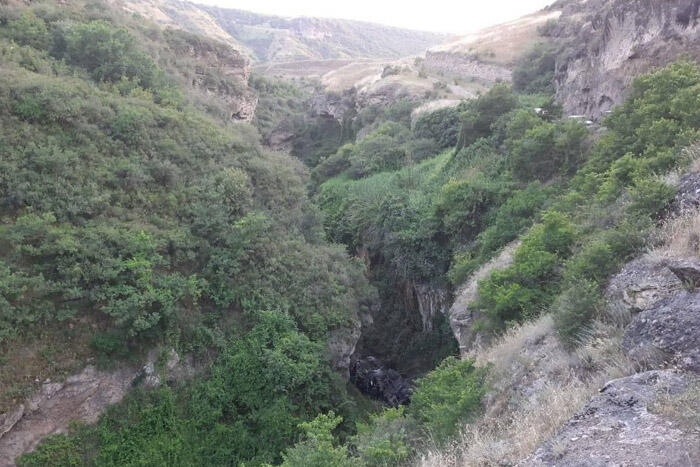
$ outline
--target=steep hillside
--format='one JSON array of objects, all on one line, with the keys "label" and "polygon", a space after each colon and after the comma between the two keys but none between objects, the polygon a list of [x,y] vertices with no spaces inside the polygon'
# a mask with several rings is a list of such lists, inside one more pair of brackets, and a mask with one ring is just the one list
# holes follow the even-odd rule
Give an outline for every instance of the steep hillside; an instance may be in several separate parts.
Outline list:
[{"label": "steep hillside", "polygon": [[170,27],[184,30],[225,43],[238,50],[245,51],[246,55],[250,55],[249,50],[227,32],[208,14],[193,3],[175,0],[170,1],[164,0],[109,0],[110,4],[129,13],[156,23],[163,27]]},{"label": "steep hillside", "polygon": [[[39,462],[51,465],[73,465],[77,455],[96,465],[142,463],[176,465],[209,459],[209,465],[276,462],[299,435],[299,424],[333,408],[340,413],[353,406],[343,380],[359,335],[360,313],[375,300],[358,261],[324,239],[317,210],[306,194],[308,170],[295,158],[263,148],[249,114],[237,105],[249,96],[247,60],[229,45],[179,30],[164,29],[98,1],[50,2],[7,5],[0,7],[0,400],[0,466],[13,465],[15,457],[35,447],[45,436],[65,432],[70,421],[95,423],[103,411],[126,396],[132,409],[113,411],[130,430],[140,424],[132,415],[153,428],[161,408],[182,419],[171,426],[199,426],[180,439],[172,432],[133,433],[119,441],[98,436],[81,439],[74,451],[52,450]],[[223,426],[228,440],[226,454],[220,451]]]},{"label": "steep hillside", "polygon": [[206,6],[199,7],[209,13],[223,29],[252,50],[254,54],[253,58],[261,62],[318,59],[364,58],[396,58],[419,53],[443,39],[444,35],[395,28],[369,23],[345,20],[314,18],[286,18],[256,14],[244,11]]},{"label": "steep hillside", "polygon": [[445,36],[440,34],[409,30],[356,21],[318,18],[286,18],[258,14],[240,10],[201,5],[187,1],[173,0],[109,0],[112,4],[164,26],[179,28],[224,42],[239,50],[243,50],[255,62],[282,62],[306,60],[357,59],[377,58],[390,59],[421,53],[427,48],[443,40]]},{"label": "steep hillside", "polygon": [[[520,20],[448,44],[421,57],[401,57],[391,43],[357,42],[358,34],[401,40],[396,30],[336,20],[281,19],[172,1],[90,0],[12,2],[0,7],[0,466],[120,465],[337,467],[634,464],[697,465],[700,352],[700,174],[700,67],[694,58],[696,2],[636,2],[567,0]],[[649,62],[637,70],[613,60],[615,53],[640,40],[630,23],[654,26],[647,34],[654,57],[690,48],[688,57],[657,69]],[[565,90],[564,65],[590,62],[589,80],[599,58],[626,76],[594,89]],[[556,97],[586,100],[601,92],[617,105],[596,124],[567,115]],[[270,55],[251,72],[249,56]],[[370,53],[391,58],[355,58]]]},{"label": "steep hillside", "polygon": [[490,82],[511,80],[511,72],[518,59],[522,57],[534,44],[545,39],[541,33],[541,28],[549,22],[557,19],[561,13],[561,9],[553,8],[532,14],[511,22],[489,27],[470,35],[454,37],[442,44],[431,48],[426,52],[424,65],[427,70],[446,74],[452,76],[467,76]]}]

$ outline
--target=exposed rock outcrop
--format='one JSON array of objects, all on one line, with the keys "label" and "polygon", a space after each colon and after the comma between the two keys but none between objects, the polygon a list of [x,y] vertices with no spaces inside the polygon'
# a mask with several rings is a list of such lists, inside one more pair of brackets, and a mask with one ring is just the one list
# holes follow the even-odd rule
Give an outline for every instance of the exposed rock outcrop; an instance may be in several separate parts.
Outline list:
[{"label": "exposed rock outcrop", "polygon": [[507,268],[512,263],[514,254],[521,242],[517,241],[505,247],[498,256],[487,263],[471,276],[463,286],[458,289],[453,305],[449,308],[448,313],[451,328],[459,345],[460,353],[463,355],[488,343],[488,334],[474,330],[474,325],[482,316],[479,311],[470,306],[478,297],[478,282],[487,277],[495,270]]},{"label": "exposed rock outcrop", "polygon": [[607,302],[614,306],[620,306],[627,312],[633,314],[639,313],[652,307],[663,300],[669,298],[682,289],[681,283],[675,275],[669,270],[667,261],[656,261],[646,256],[632,261],[625,265],[623,269],[611,279],[606,291]]},{"label": "exposed rock outcrop", "polygon": [[140,372],[133,369],[126,369],[113,372],[102,372],[89,365],[81,373],[72,376],[62,383],[45,382],[40,391],[11,414],[10,420],[14,422],[3,428],[4,433],[0,437],[0,467],[8,467],[14,465],[15,458],[34,449],[44,437],[65,431],[71,421],[79,421],[87,423],[94,423],[102,412],[110,405],[119,402],[125,395]]},{"label": "exposed rock outcrop", "polygon": [[442,51],[427,51],[423,64],[426,69],[432,72],[454,76],[467,77],[473,77],[490,83],[502,81],[507,82],[511,80],[511,71],[505,67],[493,64],[485,63],[477,58],[462,53]]},{"label": "exposed rock outcrop", "polygon": [[431,332],[433,329],[433,324],[438,314],[447,312],[447,293],[444,289],[427,284],[417,284],[409,281],[406,285],[406,306],[410,309],[417,309],[421,317],[423,332]]},{"label": "exposed rock outcrop", "polygon": [[148,387],[158,387],[164,382],[171,384],[193,378],[199,369],[193,362],[191,356],[181,358],[172,348],[168,353],[162,369],[157,366],[158,352],[151,352],[142,368],[123,368],[113,371],[101,371],[92,366],[88,366],[79,373],[71,376],[62,382],[46,381],[38,392],[24,403],[0,416],[0,467],[12,467],[16,458],[25,453],[32,451],[45,437],[66,431],[71,422],[95,423],[99,417],[109,406],[120,402],[131,388],[138,384]]},{"label": "exposed rock outcrop", "polygon": [[679,215],[697,210],[700,206],[700,174],[696,173],[691,173],[683,176],[678,183],[678,191],[673,201],[669,210],[671,215]]},{"label": "exposed rock outcrop", "polygon": [[170,47],[179,55],[187,57],[192,60],[195,65],[189,85],[199,91],[207,95],[213,96],[224,103],[231,119],[241,121],[251,121],[255,115],[258,99],[257,95],[247,84],[250,73],[249,61],[241,52],[223,43],[180,31],[168,30],[165,36]]},{"label": "exposed rock outcrop", "polygon": [[671,272],[677,277],[686,289],[690,290],[694,290],[700,287],[700,262],[696,259],[686,259],[672,262],[668,267]]},{"label": "exposed rock outcrop", "polygon": [[558,26],[550,28],[549,33],[554,42],[567,44],[557,59],[555,78],[558,99],[569,114],[585,115],[594,119],[602,116],[614,106],[622,102],[629,86],[635,77],[657,67],[661,67],[683,56],[700,60],[700,0],[576,0],[556,3],[552,8],[564,8]]},{"label": "exposed rock outcrop", "polygon": [[700,292],[679,292],[671,298],[663,301],[652,308],[641,313],[633,319],[625,334],[622,345],[630,358],[642,367],[657,368],[672,365],[700,373],[700,304]]},{"label": "exposed rock outcrop", "polygon": [[349,371],[351,362],[351,358],[355,352],[356,347],[361,335],[361,324],[359,320],[351,327],[344,327],[331,331],[327,346],[327,351],[330,358],[332,367],[343,374],[346,379],[349,377]]},{"label": "exposed rock outcrop", "polygon": [[330,118],[336,121],[341,125],[349,118],[354,118],[356,111],[356,98],[354,88],[340,93],[330,93],[321,91],[317,91],[310,100],[309,105],[312,115],[326,118]]},{"label": "exposed rock outcrop", "polygon": [[668,370],[647,372],[611,381],[587,404],[529,459],[520,465],[527,466],[652,466],[692,466],[700,464],[700,433],[679,423],[672,417],[656,412],[656,405],[667,398],[682,397],[688,390],[695,390],[698,378]]}]

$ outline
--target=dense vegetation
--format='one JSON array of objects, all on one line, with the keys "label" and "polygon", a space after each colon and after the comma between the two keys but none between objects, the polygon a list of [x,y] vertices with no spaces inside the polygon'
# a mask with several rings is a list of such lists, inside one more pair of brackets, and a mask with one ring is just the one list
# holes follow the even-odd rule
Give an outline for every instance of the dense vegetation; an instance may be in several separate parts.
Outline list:
[{"label": "dense vegetation", "polygon": [[[696,64],[681,62],[636,80],[629,100],[613,112],[596,135],[579,122],[564,118],[550,97],[551,51],[540,45],[516,70],[514,88],[499,84],[480,97],[451,108],[412,117],[417,102],[401,100],[388,107],[368,106],[342,122],[303,115],[309,89],[257,77],[250,82],[261,96],[256,125],[231,123],[228,111],[190,86],[195,59],[182,53],[191,46],[220,47],[183,32],[162,31],[91,2],[63,6],[39,1],[29,7],[0,9],[0,317],[0,349],[4,353],[43,336],[43,328],[57,329],[55,347],[86,347],[102,364],[141,359],[148,349],[171,349],[200,357],[206,368],[193,380],[151,389],[139,387],[92,426],[76,426],[67,434],[51,437],[19,465],[281,465],[294,466],[396,465],[409,459],[428,440],[443,444],[480,411],[489,369],[450,356],[457,351],[443,312],[422,320],[419,301],[428,298],[439,308],[447,305],[450,292],[511,241],[521,239],[512,264],[479,282],[480,328],[493,334],[544,312],[553,312],[560,338],[572,347],[585,338],[585,326],[599,313],[602,286],[619,265],[644,246],[647,231],[665,210],[674,192],[662,176],[686,163],[681,149],[700,137],[700,70]],[[326,354],[331,333],[358,325],[360,314],[372,314],[375,325],[364,330],[359,352],[376,354],[417,379],[411,405],[368,414],[368,402],[350,391]],[[11,359],[0,359],[2,383],[17,395],[32,388],[12,376]],[[213,71],[205,78],[227,93],[247,93],[244,84]],[[292,157],[263,148],[275,132],[291,134]]]},{"label": "dense vegetation", "polygon": [[[57,347],[89,345],[102,363],[140,357],[145,350],[162,345],[216,360],[206,377],[183,388],[136,393],[122,407],[109,413],[97,427],[50,445],[26,462],[58,465],[77,458],[102,465],[179,464],[198,457],[211,464],[277,462],[283,449],[300,435],[298,424],[334,407],[349,421],[350,401],[324,350],[331,331],[354,326],[360,309],[374,299],[359,262],[349,259],[343,248],[326,244],[317,211],[305,195],[306,170],[291,157],[263,149],[252,125],[227,123],[216,107],[209,107],[186,87],[186,68],[160,66],[144,44],[158,49],[158,60],[165,64],[183,64],[177,40],[192,40],[189,36],[134,25],[131,20],[93,3],[68,7],[46,2],[21,11],[3,9],[0,21],[0,148],[0,342],[3,352],[20,347],[47,328],[62,329],[52,344]],[[3,398],[31,389],[10,366],[3,369]],[[92,333],[75,334],[87,324]]]}]

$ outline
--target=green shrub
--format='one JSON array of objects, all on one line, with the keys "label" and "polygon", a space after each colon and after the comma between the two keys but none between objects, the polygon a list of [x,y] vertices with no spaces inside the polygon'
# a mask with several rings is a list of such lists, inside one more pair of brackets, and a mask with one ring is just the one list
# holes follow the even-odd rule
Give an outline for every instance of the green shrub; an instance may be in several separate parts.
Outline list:
[{"label": "green shrub", "polygon": [[416,138],[421,138],[435,141],[439,149],[443,149],[456,146],[460,126],[460,109],[457,107],[449,107],[431,112],[427,112],[420,115],[417,119],[413,127],[413,133]]},{"label": "green shrub", "polygon": [[499,204],[506,191],[505,184],[499,180],[493,181],[475,177],[471,179],[451,180],[442,187],[435,203],[435,216],[443,222],[445,232],[449,237],[457,241],[468,241],[474,238],[483,228],[486,222],[486,218],[489,211]]},{"label": "green shrub", "polygon": [[498,209],[488,227],[478,235],[479,249],[482,258],[487,258],[491,253],[496,251],[514,239],[534,222],[534,217],[544,205],[552,190],[542,187],[539,183],[535,182],[528,185],[525,189],[514,192]]},{"label": "green shrub", "polygon": [[409,440],[409,433],[412,429],[412,419],[405,416],[405,407],[385,409],[382,413],[371,416],[369,423],[359,423],[357,426],[358,434],[352,438],[352,442],[355,446],[361,462],[368,467],[379,467],[400,465],[408,459],[410,453]]},{"label": "green shrub", "polygon": [[598,284],[584,279],[578,279],[575,283],[562,292],[557,298],[552,306],[555,326],[560,338],[570,346],[580,342],[581,334],[599,312],[604,301],[600,293]]},{"label": "green shrub", "polygon": [[657,219],[672,200],[676,192],[675,188],[662,181],[651,178],[645,178],[635,182],[634,186],[630,189],[630,195],[632,199],[632,203],[628,209],[634,214],[648,216]]},{"label": "green shrub", "polygon": [[550,303],[557,291],[561,273],[561,263],[569,254],[576,235],[573,225],[560,213],[551,211],[544,214],[542,224],[535,225],[524,237],[521,245],[515,253],[513,264],[505,269],[493,272],[489,277],[479,282],[478,288],[479,294],[478,307],[483,310],[490,322],[490,326],[496,329],[502,329],[509,321],[518,321],[536,316]]},{"label": "green shrub", "polygon": [[513,87],[516,91],[528,93],[554,94],[554,85],[553,81],[555,68],[555,62],[556,56],[554,47],[550,45],[542,43],[536,44],[519,60],[513,73]]},{"label": "green shrub", "polygon": [[161,75],[152,59],[137,49],[134,37],[126,29],[113,26],[105,21],[94,21],[86,24],[77,24],[67,29],[63,37],[65,48],[62,55],[69,63],[86,69],[95,80],[116,83],[124,79],[134,80],[142,87],[147,89],[157,87],[162,79]]},{"label": "green shrub", "polygon": [[451,357],[442,362],[438,367],[418,381],[407,412],[416,419],[423,429],[438,441],[444,441],[449,437],[457,433],[461,423],[466,422],[478,414],[481,408],[481,399],[485,392],[485,381],[486,370],[474,367],[473,362],[469,360],[461,360]]},{"label": "green shrub", "polygon": [[282,455],[284,460],[281,465],[285,467],[347,467],[355,465],[348,457],[347,446],[334,447],[332,431],[342,422],[342,417],[337,417],[332,411],[327,414],[322,414],[316,417],[313,421],[300,424],[305,433],[305,440],[298,443]]},{"label": "green shrub", "polygon": [[457,150],[461,149],[470,145],[479,139],[490,136],[492,129],[492,125],[502,116],[516,108],[517,104],[517,99],[510,87],[502,84],[498,84],[493,87],[485,94],[477,99],[470,102],[467,107],[462,116],[462,124],[457,143]]},{"label": "green shrub", "polygon": [[11,39],[22,45],[27,45],[40,50],[47,50],[51,43],[51,35],[44,20],[38,17],[31,11],[24,11],[19,18],[9,21],[2,35]]},{"label": "green shrub", "polygon": [[595,239],[586,243],[584,247],[575,255],[571,259],[567,264],[566,274],[572,283],[582,278],[602,286],[610,275],[615,272],[618,266],[618,259],[613,254],[612,248],[603,239]]},{"label": "green shrub", "polygon": [[71,467],[84,465],[84,459],[81,451],[83,447],[79,438],[65,434],[58,434],[47,437],[33,452],[18,459],[17,464],[20,467],[64,466]]},{"label": "green shrub", "polygon": [[584,126],[576,122],[567,122],[563,123],[543,123],[525,132],[522,138],[508,141],[510,166],[516,178],[525,181],[537,180],[545,181],[556,175],[572,175],[582,162],[585,154],[584,142],[587,132]]}]

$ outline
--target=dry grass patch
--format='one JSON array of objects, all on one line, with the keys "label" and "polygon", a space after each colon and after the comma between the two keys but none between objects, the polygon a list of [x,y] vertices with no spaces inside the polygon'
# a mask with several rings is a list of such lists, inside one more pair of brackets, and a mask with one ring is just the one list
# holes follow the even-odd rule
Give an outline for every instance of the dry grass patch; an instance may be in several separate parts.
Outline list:
[{"label": "dry grass patch", "polygon": [[548,439],[588,401],[608,380],[632,374],[632,367],[620,349],[622,326],[597,322],[590,328],[588,339],[575,353],[568,353],[556,338],[551,316],[545,315],[539,319],[509,330],[495,345],[474,355],[477,365],[491,367],[489,378],[492,390],[484,399],[485,415],[474,423],[465,426],[461,434],[450,446],[427,450],[416,463],[422,467],[453,466],[490,466],[515,464],[525,459],[542,443]]},{"label": "dry grass patch", "polygon": [[700,256],[700,210],[687,212],[664,223],[656,234],[658,246],[649,250],[648,257],[653,260],[683,259]]},{"label": "dry grass patch", "polygon": [[686,391],[680,394],[667,394],[662,396],[650,407],[650,411],[673,421],[681,426],[684,430],[693,431],[693,430],[700,431],[700,380],[696,380]]}]

